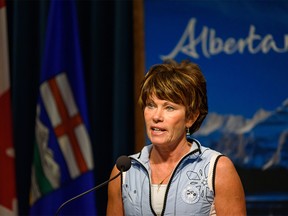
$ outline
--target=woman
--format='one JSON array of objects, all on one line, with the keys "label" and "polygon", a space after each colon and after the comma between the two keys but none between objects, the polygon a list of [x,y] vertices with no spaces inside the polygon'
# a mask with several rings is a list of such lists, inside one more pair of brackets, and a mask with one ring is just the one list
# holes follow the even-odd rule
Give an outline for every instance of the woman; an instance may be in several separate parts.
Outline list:
[{"label": "woman", "polygon": [[[231,160],[218,152],[203,146],[196,140],[188,137],[187,133],[193,133],[198,130],[208,112],[206,89],[206,81],[199,67],[195,64],[188,61],[183,61],[179,64],[174,61],[170,61],[163,64],[153,66],[148,72],[142,82],[139,103],[143,110],[146,127],[146,131],[151,143],[143,148],[141,152],[131,156],[132,166],[122,177],[110,182],[108,189],[108,196],[107,215],[211,215],[246,215],[245,199],[244,192],[240,179]],[[114,176],[119,172],[115,166],[110,176]]]}]

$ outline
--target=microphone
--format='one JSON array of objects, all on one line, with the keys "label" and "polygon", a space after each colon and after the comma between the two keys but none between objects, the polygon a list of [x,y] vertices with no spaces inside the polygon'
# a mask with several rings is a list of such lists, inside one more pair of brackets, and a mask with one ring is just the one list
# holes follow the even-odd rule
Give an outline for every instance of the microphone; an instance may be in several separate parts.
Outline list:
[{"label": "microphone", "polygon": [[130,169],[131,165],[131,159],[128,157],[124,155],[123,155],[119,157],[118,158],[116,162],[116,166],[119,171],[120,172],[113,177],[104,182],[99,185],[95,186],[95,187],[88,190],[68,200],[61,205],[57,210],[55,214],[55,216],[58,216],[60,211],[64,206],[72,201],[81,197],[89,193],[98,189],[107,184],[111,181],[115,179],[124,172]]},{"label": "microphone", "polygon": [[117,169],[121,172],[124,172],[130,169],[131,165],[131,159],[128,157],[124,155],[121,156],[117,159],[116,164]]}]

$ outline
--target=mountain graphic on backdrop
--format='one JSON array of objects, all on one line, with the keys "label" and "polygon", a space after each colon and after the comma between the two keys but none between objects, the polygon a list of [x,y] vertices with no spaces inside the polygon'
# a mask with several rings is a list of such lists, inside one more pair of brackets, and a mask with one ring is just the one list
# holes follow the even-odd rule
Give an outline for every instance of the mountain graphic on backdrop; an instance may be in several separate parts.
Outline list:
[{"label": "mountain graphic on backdrop", "polygon": [[288,97],[281,105],[273,111],[268,111],[261,109],[257,111],[251,119],[248,119],[239,115],[222,115],[215,113],[208,114],[201,128],[193,136],[206,146],[215,149],[228,156],[237,166],[245,168],[253,168],[265,170],[275,168],[280,168],[288,169]]}]

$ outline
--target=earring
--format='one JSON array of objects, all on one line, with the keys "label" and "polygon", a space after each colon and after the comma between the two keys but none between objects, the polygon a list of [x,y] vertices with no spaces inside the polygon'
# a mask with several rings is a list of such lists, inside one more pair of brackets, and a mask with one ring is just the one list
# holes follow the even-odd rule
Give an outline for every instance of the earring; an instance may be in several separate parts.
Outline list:
[{"label": "earring", "polygon": [[190,128],[188,126],[186,129],[186,136],[190,136]]}]

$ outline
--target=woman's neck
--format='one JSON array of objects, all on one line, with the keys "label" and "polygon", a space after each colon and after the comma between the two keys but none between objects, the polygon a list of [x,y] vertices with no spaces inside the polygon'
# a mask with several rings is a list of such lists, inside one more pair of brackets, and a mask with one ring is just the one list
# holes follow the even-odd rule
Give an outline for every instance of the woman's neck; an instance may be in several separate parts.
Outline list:
[{"label": "woman's neck", "polygon": [[161,163],[177,163],[184,155],[190,151],[191,145],[187,140],[182,140],[184,141],[180,143],[175,147],[174,148],[169,146],[167,147],[158,146],[154,145],[151,150],[150,155],[150,163],[158,164]]}]

